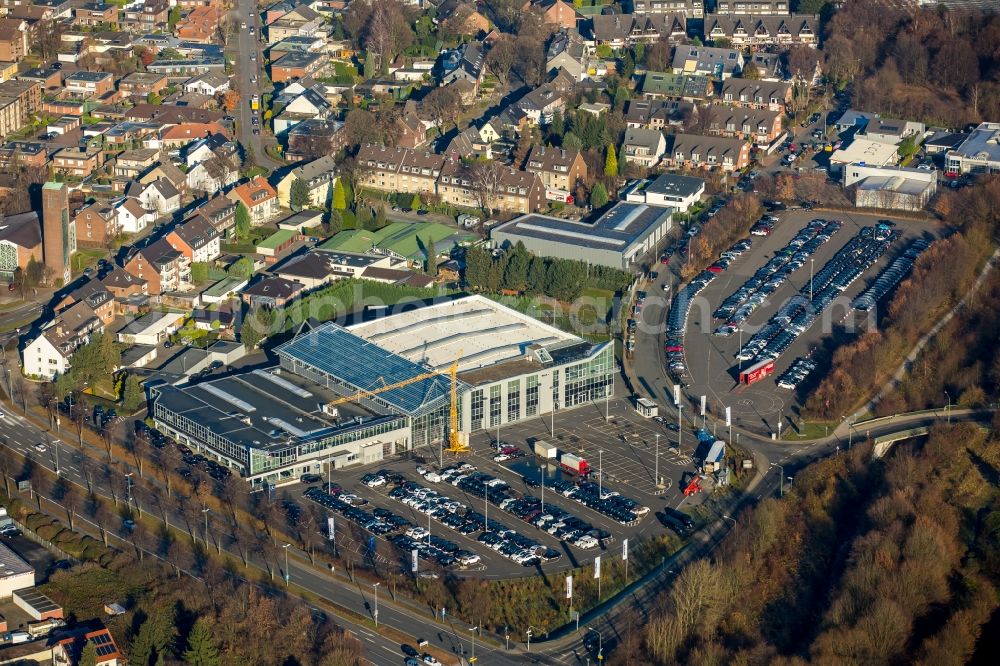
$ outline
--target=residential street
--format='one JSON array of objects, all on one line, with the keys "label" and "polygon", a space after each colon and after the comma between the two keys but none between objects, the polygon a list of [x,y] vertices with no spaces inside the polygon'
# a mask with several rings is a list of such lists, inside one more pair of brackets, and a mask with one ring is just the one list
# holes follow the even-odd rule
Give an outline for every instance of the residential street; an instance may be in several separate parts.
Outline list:
[{"label": "residential street", "polygon": [[[271,90],[260,87],[264,80],[262,57],[260,46],[261,20],[254,0],[238,0],[236,12],[236,24],[238,32],[238,51],[234,59],[234,73],[237,78],[240,95],[239,109],[237,114],[238,128],[238,138],[245,150],[252,153],[256,164],[272,171],[283,166],[266,154],[264,147],[261,111],[257,111],[258,126],[252,123],[254,115],[250,107],[251,96],[255,94],[262,95]],[[246,31],[240,27],[244,21],[247,25]],[[255,34],[249,34],[252,26]],[[252,130],[259,129],[257,134]]]}]

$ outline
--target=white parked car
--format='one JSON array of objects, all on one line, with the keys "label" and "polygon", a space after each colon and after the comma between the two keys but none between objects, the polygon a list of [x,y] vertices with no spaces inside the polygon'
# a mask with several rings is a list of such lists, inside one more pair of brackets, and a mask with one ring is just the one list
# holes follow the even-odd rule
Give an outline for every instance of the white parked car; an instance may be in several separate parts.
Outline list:
[{"label": "white parked car", "polygon": [[429,533],[426,528],[420,527],[412,527],[406,531],[406,536],[415,539],[419,539],[427,537]]}]

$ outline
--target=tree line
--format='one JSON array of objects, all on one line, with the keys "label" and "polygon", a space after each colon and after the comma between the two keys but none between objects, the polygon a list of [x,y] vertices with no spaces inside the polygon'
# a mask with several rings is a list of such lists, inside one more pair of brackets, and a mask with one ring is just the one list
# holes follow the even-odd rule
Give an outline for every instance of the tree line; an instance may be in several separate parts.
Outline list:
[{"label": "tree line", "polygon": [[470,247],[465,252],[464,282],[468,288],[489,293],[514,292],[519,294],[547,296],[562,301],[572,301],[580,297],[585,289],[589,287],[618,292],[631,284],[633,277],[626,272],[602,266],[587,265],[582,261],[534,256],[528,252],[521,241],[514,245],[494,253],[480,246]]}]

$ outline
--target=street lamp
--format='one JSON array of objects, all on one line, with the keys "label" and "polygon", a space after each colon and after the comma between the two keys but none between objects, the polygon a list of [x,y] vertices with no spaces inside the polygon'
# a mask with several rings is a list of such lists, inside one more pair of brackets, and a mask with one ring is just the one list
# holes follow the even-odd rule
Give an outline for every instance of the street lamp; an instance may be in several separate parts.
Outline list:
[{"label": "street lamp", "polygon": [[477,658],[475,655],[475,633],[478,629],[478,626],[470,627],[470,628],[469,629],[471,633],[472,647],[471,655],[469,661],[470,664],[474,664],[477,660]]},{"label": "street lamp", "polygon": [[597,658],[599,663],[603,661],[603,638],[601,632],[592,628],[593,627],[588,627],[588,630],[598,634],[599,640],[599,646]]},{"label": "street lamp", "polygon": [[131,502],[131,492],[130,492],[132,472],[130,472],[125,474],[126,486],[126,498],[125,496],[126,506],[128,506]]},{"label": "street lamp", "polygon": [[284,576],[286,584],[286,587],[288,587],[290,579],[289,567],[288,558],[288,549],[291,545],[290,543],[286,543],[283,547],[284,552],[285,564],[285,569]]},{"label": "street lamp", "polygon": [[204,517],[204,537],[206,548],[208,545],[208,513],[210,510],[207,506],[201,510]]},{"label": "street lamp", "polygon": [[527,642],[527,651],[530,652],[530,640],[532,636],[533,629],[529,625],[529,627],[526,632]]},{"label": "street lamp", "polygon": [[810,257],[810,304],[813,300],[813,291],[814,269],[814,258]]},{"label": "street lamp", "polygon": [[658,461],[658,444],[660,435],[656,432],[655,437],[654,472],[654,484],[659,486]]},{"label": "street lamp", "polygon": [[784,478],[783,465],[776,463],[771,463],[770,466],[778,468],[780,473],[779,478],[779,482],[780,496],[783,497],[783,484]]},{"label": "street lamp", "polygon": [[603,473],[602,458],[603,450],[599,450],[599,498],[603,499],[603,489],[602,485],[603,479]]},{"label": "street lamp", "polygon": [[951,419],[951,403],[950,394],[946,391],[944,391],[948,402],[946,408],[947,417],[947,421],[950,425]]},{"label": "street lamp", "polygon": [[373,583],[374,595],[374,605],[373,616],[376,629],[378,626],[378,592],[377,592],[380,582]]}]

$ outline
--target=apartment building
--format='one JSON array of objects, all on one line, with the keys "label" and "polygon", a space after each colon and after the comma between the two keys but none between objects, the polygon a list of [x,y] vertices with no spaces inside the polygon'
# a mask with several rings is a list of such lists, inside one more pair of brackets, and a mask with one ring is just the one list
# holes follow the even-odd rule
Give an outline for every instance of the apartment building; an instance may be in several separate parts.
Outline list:
[{"label": "apartment building", "polygon": [[474,172],[474,167],[459,160],[449,159],[443,165],[437,187],[437,192],[443,202],[467,208],[485,208],[523,213],[537,212],[544,207],[545,189],[538,175],[527,171],[516,170],[510,167],[499,167],[498,179],[488,179],[485,184]]},{"label": "apartment building", "polygon": [[445,159],[442,155],[399,147],[389,147],[366,144],[359,151],[357,162],[365,170],[362,180],[363,186],[387,192],[434,193]]},{"label": "apartment building", "polygon": [[756,48],[775,45],[788,47],[794,45],[817,46],[820,20],[818,15],[765,16],[710,14],[705,17],[703,34],[705,40],[726,39],[733,46],[739,48]]},{"label": "apartment building", "polygon": [[262,177],[258,176],[249,181],[239,185],[226,195],[235,202],[243,204],[248,209],[253,226],[259,226],[271,221],[281,213],[276,190]]},{"label": "apartment building", "polygon": [[54,171],[64,175],[82,178],[89,176],[103,166],[104,154],[100,148],[88,146],[84,147],[67,147],[56,152],[52,158],[52,166]]},{"label": "apartment building", "polygon": [[21,129],[29,120],[30,114],[40,108],[42,87],[35,81],[12,80],[0,83],[0,137],[4,137]]},{"label": "apartment building", "polygon": [[633,12],[640,15],[661,14],[670,14],[675,13],[684,15],[688,19],[701,19],[704,15],[704,0],[633,0]]},{"label": "apartment building", "polygon": [[572,193],[578,179],[585,179],[587,175],[587,169],[585,161],[579,151],[575,151],[542,146],[534,146],[530,152],[525,164],[525,170],[538,175],[544,187]]},{"label": "apartment building", "polygon": [[164,237],[145,247],[133,249],[124,266],[125,270],[137,278],[146,282],[146,293],[155,296],[167,292],[184,290],[190,287],[190,261],[179,251],[174,249]]},{"label": "apartment building", "polygon": [[772,16],[789,15],[790,11],[789,0],[717,0],[715,9],[717,14],[739,14],[761,16]]},{"label": "apartment building", "polygon": [[673,144],[668,154],[672,166],[678,167],[712,169],[719,168],[725,171],[736,171],[749,166],[750,144],[741,139],[678,133],[674,137]]},{"label": "apartment building", "polygon": [[71,94],[81,95],[87,97],[98,97],[114,90],[114,76],[108,72],[93,72],[80,70],[67,75],[64,80],[65,89]]},{"label": "apartment building", "polygon": [[723,82],[719,98],[720,102],[734,106],[757,109],[767,109],[778,112],[783,112],[792,99],[792,84],[784,82],[755,80],[733,77]]}]

